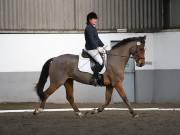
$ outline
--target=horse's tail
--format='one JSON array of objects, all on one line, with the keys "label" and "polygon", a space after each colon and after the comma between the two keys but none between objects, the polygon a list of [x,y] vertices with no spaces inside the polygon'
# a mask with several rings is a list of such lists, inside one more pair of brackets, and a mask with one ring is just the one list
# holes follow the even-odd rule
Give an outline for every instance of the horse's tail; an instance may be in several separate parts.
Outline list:
[{"label": "horse's tail", "polygon": [[50,64],[53,59],[52,57],[51,59],[47,60],[45,64],[44,64],[40,75],[39,80],[35,87],[35,89],[37,93],[37,94],[39,97],[41,101],[45,98],[44,97],[43,90],[46,82],[49,74],[49,70]]}]

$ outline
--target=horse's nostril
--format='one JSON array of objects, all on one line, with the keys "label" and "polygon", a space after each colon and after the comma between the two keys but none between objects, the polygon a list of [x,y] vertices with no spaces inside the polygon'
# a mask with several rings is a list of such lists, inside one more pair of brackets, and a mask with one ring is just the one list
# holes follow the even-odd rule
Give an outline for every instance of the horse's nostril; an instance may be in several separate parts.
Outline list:
[{"label": "horse's nostril", "polygon": [[141,62],[140,67],[144,66],[143,62],[142,64]]}]

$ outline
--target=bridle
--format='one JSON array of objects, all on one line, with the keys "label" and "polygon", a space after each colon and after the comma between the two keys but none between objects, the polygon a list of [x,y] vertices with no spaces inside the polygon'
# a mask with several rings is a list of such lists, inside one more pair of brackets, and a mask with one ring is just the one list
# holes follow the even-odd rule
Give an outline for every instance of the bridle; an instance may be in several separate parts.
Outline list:
[{"label": "bridle", "polygon": [[[138,54],[138,46],[140,45],[141,45],[141,42],[139,42],[140,44],[138,45],[138,42],[137,43],[136,47],[130,49],[131,54],[133,59],[137,61],[141,60],[140,59],[144,60],[145,58],[144,57],[140,57]],[[132,49],[136,48],[135,49],[135,50]]]}]

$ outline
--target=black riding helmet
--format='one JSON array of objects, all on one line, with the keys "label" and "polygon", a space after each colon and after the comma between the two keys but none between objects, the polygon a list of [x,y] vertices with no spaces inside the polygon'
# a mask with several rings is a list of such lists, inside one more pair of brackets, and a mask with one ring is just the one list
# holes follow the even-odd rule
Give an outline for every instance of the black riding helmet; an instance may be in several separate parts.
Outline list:
[{"label": "black riding helmet", "polygon": [[89,24],[89,20],[94,19],[98,19],[97,14],[94,12],[90,12],[87,16],[87,24]]}]

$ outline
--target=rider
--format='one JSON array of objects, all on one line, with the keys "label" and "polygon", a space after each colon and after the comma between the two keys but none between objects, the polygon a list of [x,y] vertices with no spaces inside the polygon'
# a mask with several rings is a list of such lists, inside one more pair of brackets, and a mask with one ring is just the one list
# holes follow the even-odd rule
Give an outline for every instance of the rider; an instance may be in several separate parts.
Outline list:
[{"label": "rider", "polygon": [[102,77],[99,74],[100,71],[103,67],[103,62],[102,58],[99,53],[100,51],[100,53],[104,53],[104,51],[105,51],[103,47],[104,45],[102,41],[101,41],[99,37],[95,26],[96,26],[97,20],[98,18],[96,14],[97,13],[91,12],[87,15],[87,23],[84,34],[85,34],[85,42],[86,40],[85,48],[88,54],[97,62],[96,69],[96,70],[93,75],[93,78],[96,84],[103,85],[102,81]]}]

